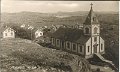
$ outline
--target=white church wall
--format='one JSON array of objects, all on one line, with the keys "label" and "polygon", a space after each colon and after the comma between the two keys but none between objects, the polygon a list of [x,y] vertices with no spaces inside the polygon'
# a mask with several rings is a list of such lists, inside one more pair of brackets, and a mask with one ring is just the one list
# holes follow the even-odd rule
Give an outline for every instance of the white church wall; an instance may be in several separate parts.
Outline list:
[{"label": "white church wall", "polygon": [[[104,52],[105,50],[104,41],[100,36],[100,52]],[[103,44],[103,48],[101,50],[101,44]]]},{"label": "white church wall", "polygon": [[[91,38],[89,38],[89,39],[86,43],[86,48],[85,46],[86,50],[85,53],[86,51],[85,55],[90,55],[91,53]],[[88,47],[89,47],[89,48],[88,49]]]},{"label": "white church wall", "polygon": [[[97,47],[97,53],[99,53],[99,36],[94,36],[92,38],[92,54],[95,53],[94,49],[94,45],[97,44],[98,44]],[[95,39],[94,41],[95,37],[97,38],[96,42]]]}]

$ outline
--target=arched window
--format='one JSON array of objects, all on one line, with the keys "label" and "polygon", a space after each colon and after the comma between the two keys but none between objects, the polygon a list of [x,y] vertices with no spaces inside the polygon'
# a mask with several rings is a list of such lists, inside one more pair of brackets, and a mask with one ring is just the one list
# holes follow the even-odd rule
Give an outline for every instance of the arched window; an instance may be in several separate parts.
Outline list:
[{"label": "arched window", "polygon": [[11,36],[13,36],[13,32],[11,32]]},{"label": "arched window", "polygon": [[95,21],[95,18],[93,16],[93,21]]},{"label": "arched window", "polygon": [[76,46],[77,45],[73,44],[73,50],[76,50]]},{"label": "arched window", "polygon": [[80,46],[80,52],[82,52],[82,46]]},{"label": "arched window", "polygon": [[70,48],[70,43],[68,41],[67,46],[67,48]]},{"label": "arched window", "polygon": [[94,30],[94,34],[96,34],[98,29],[98,28],[95,27]]},{"label": "arched window", "polygon": [[85,33],[88,34],[89,34],[89,28],[85,28]]},{"label": "arched window", "polygon": [[57,45],[59,45],[59,40],[57,40]]}]

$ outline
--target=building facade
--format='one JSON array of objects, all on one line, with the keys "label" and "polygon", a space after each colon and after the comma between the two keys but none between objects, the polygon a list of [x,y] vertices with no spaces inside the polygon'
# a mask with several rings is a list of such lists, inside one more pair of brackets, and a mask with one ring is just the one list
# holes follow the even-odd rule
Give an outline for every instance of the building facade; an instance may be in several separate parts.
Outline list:
[{"label": "building facade", "polygon": [[59,49],[66,50],[79,54],[82,56],[86,57],[84,58],[89,58],[93,56],[93,54],[97,53],[104,54],[105,50],[104,43],[104,41],[100,35],[100,24],[92,8],[92,4],[91,3],[91,8],[87,17],[86,18],[85,22],[83,24],[83,28],[81,29],[75,28],[77,29],[67,28],[60,28],[54,33],[53,34],[51,37],[51,44],[57,48]]},{"label": "building facade", "polygon": [[3,37],[4,38],[15,38],[15,33],[14,29],[13,29],[9,27],[7,27],[7,29],[6,27],[2,33]]},{"label": "building facade", "polygon": [[42,29],[38,29],[35,33],[35,38],[37,38],[43,36],[43,32],[44,33]]}]

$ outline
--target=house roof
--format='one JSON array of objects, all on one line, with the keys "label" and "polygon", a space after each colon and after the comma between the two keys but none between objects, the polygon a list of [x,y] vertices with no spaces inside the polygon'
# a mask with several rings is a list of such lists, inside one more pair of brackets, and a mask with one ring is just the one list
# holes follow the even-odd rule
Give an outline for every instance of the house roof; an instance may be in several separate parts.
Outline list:
[{"label": "house roof", "polygon": [[50,36],[52,37],[66,41],[67,41],[78,43],[83,44],[91,37],[89,36],[85,36],[83,32],[83,30],[79,29],[65,28],[60,28]]},{"label": "house roof", "polygon": [[11,28],[9,29],[15,30],[13,28],[9,27],[1,27],[0,30],[0,32],[4,32],[5,30]]}]

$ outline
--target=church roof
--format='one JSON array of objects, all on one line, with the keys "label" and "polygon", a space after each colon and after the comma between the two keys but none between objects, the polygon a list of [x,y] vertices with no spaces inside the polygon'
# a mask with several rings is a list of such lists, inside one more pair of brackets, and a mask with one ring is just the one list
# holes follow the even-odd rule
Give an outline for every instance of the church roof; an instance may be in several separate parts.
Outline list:
[{"label": "church roof", "polygon": [[68,41],[76,43],[84,44],[90,37],[91,36],[85,36],[83,32],[84,31],[80,29],[66,28],[60,28],[55,32],[53,33],[51,37],[53,37],[64,41]]},{"label": "church roof", "polygon": [[94,4],[91,4],[91,8],[88,14],[88,16],[87,16],[85,21],[84,24],[87,25],[95,24],[99,24],[98,20],[93,10],[92,5]]}]

